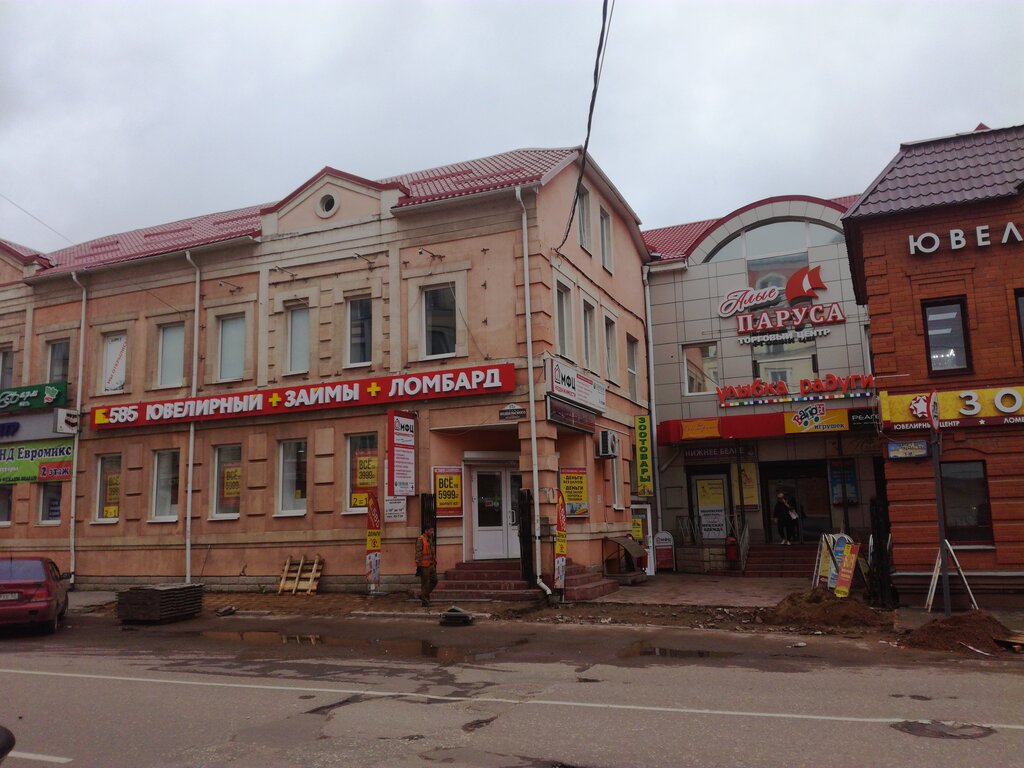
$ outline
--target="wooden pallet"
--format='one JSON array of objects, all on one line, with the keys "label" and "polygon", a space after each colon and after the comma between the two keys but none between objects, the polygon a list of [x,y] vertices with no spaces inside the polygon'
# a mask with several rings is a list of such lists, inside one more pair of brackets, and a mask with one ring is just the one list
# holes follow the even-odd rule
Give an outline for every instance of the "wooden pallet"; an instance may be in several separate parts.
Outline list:
[{"label": "wooden pallet", "polygon": [[117,593],[117,616],[123,623],[136,622],[163,622],[176,621],[197,615],[202,611],[203,585],[199,584],[183,585],[162,585],[135,587]]},{"label": "wooden pallet", "polygon": [[323,567],[323,559],[319,556],[309,559],[303,556],[298,559],[289,556],[284,566],[279,585],[278,594],[299,594],[316,594]]}]

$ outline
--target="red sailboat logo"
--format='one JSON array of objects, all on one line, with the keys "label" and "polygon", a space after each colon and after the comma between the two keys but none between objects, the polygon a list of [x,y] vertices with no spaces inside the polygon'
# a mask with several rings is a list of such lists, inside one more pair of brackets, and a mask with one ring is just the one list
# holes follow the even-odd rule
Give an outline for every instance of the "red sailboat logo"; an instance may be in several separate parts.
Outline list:
[{"label": "red sailboat logo", "polygon": [[787,282],[785,290],[787,301],[791,303],[798,299],[807,298],[817,298],[815,291],[827,288],[820,276],[821,266],[802,268],[793,273]]}]

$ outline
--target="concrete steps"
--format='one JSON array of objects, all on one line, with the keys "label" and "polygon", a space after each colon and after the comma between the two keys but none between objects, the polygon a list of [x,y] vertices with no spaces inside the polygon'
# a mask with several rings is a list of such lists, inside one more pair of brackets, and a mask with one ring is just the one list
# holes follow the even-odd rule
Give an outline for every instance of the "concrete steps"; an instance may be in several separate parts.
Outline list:
[{"label": "concrete steps", "polygon": [[576,602],[589,600],[615,592],[620,587],[617,580],[605,578],[601,573],[589,571],[585,567],[570,563],[567,565],[564,592],[564,599],[569,602]]},{"label": "concrete steps", "polygon": [[743,576],[756,577],[805,578],[809,581],[812,575],[817,554],[817,544],[796,544],[790,545],[767,544],[763,545],[752,545],[749,551]]},{"label": "concrete steps", "polygon": [[520,602],[540,602],[545,594],[537,587],[522,579],[520,562],[516,560],[486,561],[464,562],[457,563],[455,568],[445,572],[434,591],[433,598],[440,600],[482,600]]}]

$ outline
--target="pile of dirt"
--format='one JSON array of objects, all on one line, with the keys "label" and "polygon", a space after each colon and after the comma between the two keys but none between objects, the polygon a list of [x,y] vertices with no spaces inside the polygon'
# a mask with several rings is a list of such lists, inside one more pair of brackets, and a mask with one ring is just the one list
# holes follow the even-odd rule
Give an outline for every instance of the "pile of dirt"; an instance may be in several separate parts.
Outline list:
[{"label": "pile of dirt", "polygon": [[1013,633],[988,612],[973,610],[968,612],[936,619],[916,629],[901,641],[902,645],[919,649],[953,651],[971,653],[969,646],[986,653],[997,654],[1003,650],[992,638],[1005,638]]},{"label": "pile of dirt", "polygon": [[809,627],[878,628],[891,627],[893,622],[891,615],[876,611],[854,597],[839,598],[826,589],[815,588],[809,592],[798,592],[789,595],[776,606],[765,614],[764,619],[767,623]]}]

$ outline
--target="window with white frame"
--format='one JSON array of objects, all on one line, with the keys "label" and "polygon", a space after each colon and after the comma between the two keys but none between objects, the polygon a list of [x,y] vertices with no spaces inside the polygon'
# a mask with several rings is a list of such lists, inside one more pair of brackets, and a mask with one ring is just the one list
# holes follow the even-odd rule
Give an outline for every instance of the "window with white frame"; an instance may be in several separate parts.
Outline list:
[{"label": "window with white frame", "polygon": [[587,369],[593,370],[596,366],[596,348],[595,307],[588,302],[584,300],[583,305],[583,352],[584,364]]},{"label": "window with white frame", "polygon": [[283,441],[280,445],[280,489],[279,510],[281,514],[304,514],[307,507],[307,444],[305,440]]},{"label": "window with white frame", "polygon": [[223,380],[239,379],[243,377],[245,349],[245,314],[223,316],[219,318],[219,354],[218,379]]},{"label": "window with white frame", "polygon": [[613,269],[612,224],[610,214],[602,208],[600,211],[600,245],[602,266],[610,273]]},{"label": "window with white frame", "polygon": [[0,485],[0,526],[6,526],[11,524],[12,518],[12,485]]},{"label": "window with white frame", "polygon": [[58,524],[61,519],[61,506],[63,483],[40,483],[39,488],[39,524]]},{"label": "window with white frame", "polygon": [[175,323],[160,326],[158,332],[158,358],[157,385],[169,387],[174,386],[181,386],[184,380],[185,334],[185,323]]},{"label": "window with white frame", "polygon": [[378,475],[379,462],[377,437],[376,433],[349,435],[347,439],[348,451],[348,512],[365,512],[368,504],[368,498],[371,493],[376,494],[379,480]]},{"label": "window with white frame", "polygon": [[433,357],[453,355],[456,351],[456,299],[454,282],[423,287],[422,294],[423,305],[424,349],[425,357]]},{"label": "window with white frame", "polygon": [[637,339],[627,335],[626,348],[627,346],[627,373],[629,397],[632,401],[637,401],[639,392],[638,363],[638,354],[639,348]]},{"label": "window with white frame", "polygon": [[287,373],[305,373],[309,371],[310,351],[310,312],[308,306],[294,306],[287,309],[288,338],[288,350]]},{"label": "window with white frame", "polygon": [[67,381],[69,374],[70,352],[70,339],[59,339],[48,342],[47,346],[48,356],[47,381],[52,382]]},{"label": "window with white frame", "polygon": [[103,368],[102,392],[120,392],[124,390],[126,379],[128,350],[127,345],[128,339],[125,330],[111,333],[104,334],[102,342]]},{"label": "window with white frame", "polygon": [[590,200],[590,192],[580,184],[577,201],[576,214],[579,244],[585,249],[589,250],[591,246]]},{"label": "window with white frame", "polygon": [[348,334],[347,365],[359,365],[372,363],[372,300],[369,296],[352,298],[347,301]]},{"label": "window with white frame", "polygon": [[121,456],[118,454],[98,456],[96,521],[116,522],[120,516],[121,480]]},{"label": "window with white frame", "polygon": [[152,510],[151,517],[155,520],[177,519],[179,510],[179,451],[175,449],[155,452]]},{"label": "window with white frame", "polygon": [[556,290],[557,353],[567,356],[572,356],[572,299],[571,288],[558,282]]},{"label": "window with white frame", "polygon": [[237,518],[240,510],[241,480],[241,445],[237,444],[219,445],[215,449],[214,471],[215,475],[215,495],[213,517],[218,518]]},{"label": "window with white frame", "polygon": [[604,323],[606,378],[611,381],[618,381],[618,358],[617,347],[616,324],[611,318],[606,317]]}]

